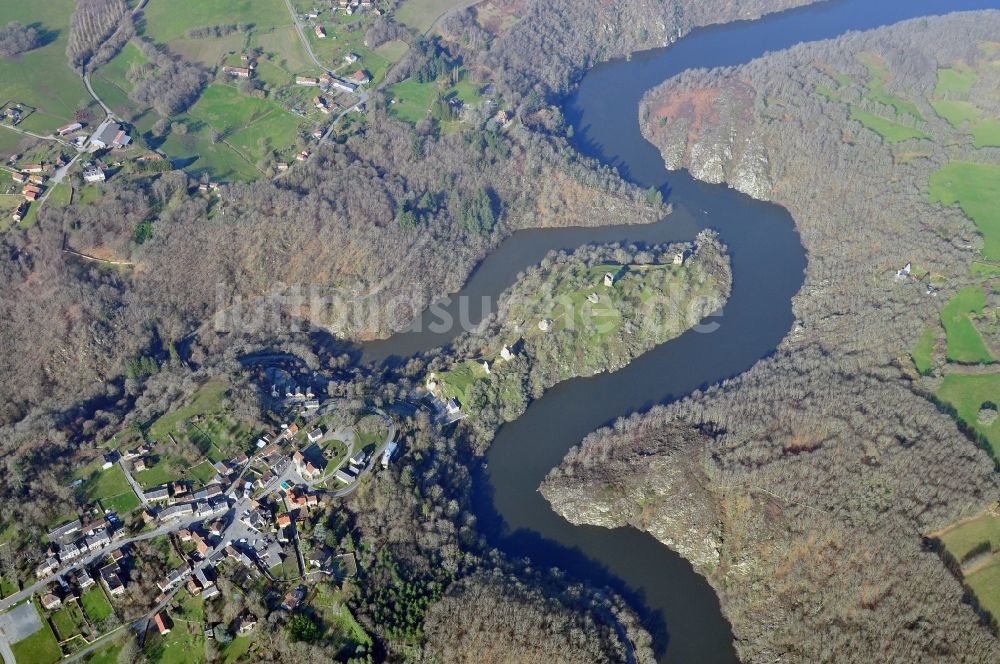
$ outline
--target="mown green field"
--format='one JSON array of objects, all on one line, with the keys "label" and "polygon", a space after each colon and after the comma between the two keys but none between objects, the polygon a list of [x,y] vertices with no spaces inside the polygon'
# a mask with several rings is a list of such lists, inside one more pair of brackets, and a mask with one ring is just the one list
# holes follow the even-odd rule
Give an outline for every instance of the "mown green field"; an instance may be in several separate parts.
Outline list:
[{"label": "mown green field", "polygon": [[195,415],[205,415],[221,412],[226,394],[230,387],[227,381],[219,379],[212,379],[203,384],[195,393],[186,405],[163,415],[150,425],[147,432],[150,439],[154,441],[165,440],[168,433],[175,432],[177,423],[186,420]]},{"label": "mown green field", "polygon": [[945,376],[936,394],[938,398],[954,407],[960,420],[983,437],[989,445],[995,459],[1000,459],[1000,419],[987,426],[978,423],[978,412],[985,403],[1000,403],[1000,374],[970,375],[952,373]]},{"label": "mown green field", "polygon": [[390,111],[400,119],[411,123],[415,123],[435,113],[434,105],[438,98],[445,100],[456,98],[467,104],[478,103],[482,98],[480,94],[481,87],[463,75],[454,86],[440,87],[437,82],[419,83],[414,77],[387,88],[393,99]]},{"label": "mown green field", "polygon": [[172,41],[185,38],[189,29],[236,24],[247,24],[260,31],[291,23],[291,17],[282,0],[149,0],[144,10],[144,34],[157,42],[169,45]]},{"label": "mown green field", "polygon": [[967,101],[949,100],[933,100],[929,102],[937,114],[946,120],[955,128],[960,128],[967,123],[971,123],[978,119],[981,114],[981,110],[973,104]]},{"label": "mown green field", "polygon": [[45,2],[22,2],[10,1],[0,2],[0,26],[15,20],[27,25],[38,23],[49,39],[43,46],[22,54],[16,58],[0,58],[0,104],[10,100],[38,108],[19,124],[19,128],[47,135],[60,126],[73,120],[75,111],[91,107],[94,102],[86,90],[82,79],[69,67],[66,52],[69,24],[75,5],[74,0],[45,0]]},{"label": "mown green field", "polygon": [[1000,558],[995,558],[991,563],[966,576],[965,581],[972,590],[981,608],[985,610],[996,619],[1000,619]]},{"label": "mown green field", "polygon": [[911,355],[918,372],[922,374],[928,374],[931,370],[933,366],[933,354],[935,342],[938,336],[939,329],[935,326],[928,326],[924,331],[914,347]]},{"label": "mown green field", "polygon": [[991,514],[984,514],[959,525],[941,536],[941,541],[954,558],[960,562],[971,552],[983,543],[989,543],[991,550],[1000,550],[1000,518]]},{"label": "mown green field", "polygon": [[[216,178],[232,180],[248,180],[261,176],[255,164],[270,148],[286,152],[294,147],[303,119],[284,109],[274,100],[246,96],[230,85],[210,84],[185,116],[186,133],[171,132],[161,147],[164,151],[189,172],[195,174],[206,171]],[[217,140],[213,140],[213,129],[217,134]]]},{"label": "mown green field", "polygon": [[84,659],[85,664],[118,664],[119,660],[119,654],[123,647],[123,643],[119,642],[113,642],[99,648]]},{"label": "mown green field", "polygon": [[47,620],[41,616],[40,609],[36,606],[42,624],[40,629],[28,637],[11,645],[12,650],[18,664],[52,664],[61,659],[62,653],[57,640]]},{"label": "mown green field", "polygon": [[859,122],[867,128],[879,134],[886,142],[893,144],[912,139],[931,139],[930,135],[923,131],[871,113],[853,105],[850,109],[851,118]]},{"label": "mown green field", "polygon": [[60,640],[64,641],[69,638],[76,635],[81,634],[88,625],[83,613],[78,605],[74,602],[68,602],[51,615],[51,620],[54,627],[59,636]]},{"label": "mown green field", "polygon": [[1000,179],[1000,165],[954,161],[947,164],[932,175],[929,181],[930,202],[947,206],[958,204],[966,215],[973,221],[984,240],[983,255],[989,260],[1000,261],[1000,186],[996,186]]},{"label": "mown green field", "polygon": [[398,21],[411,27],[422,33],[427,31],[438,17],[450,10],[472,4],[466,0],[404,0],[395,15]]},{"label": "mown green field", "polygon": [[89,503],[99,500],[105,509],[112,509],[120,514],[124,514],[140,506],[140,502],[129,484],[121,467],[116,463],[112,468],[98,472],[90,477],[82,487],[82,496],[84,501]]},{"label": "mown green field", "polygon": [[308,71],[317,75],[319,72],[315,70],[315,65],[309,57],[293,25],[289,25],[266,32],[255,33],[252,38],[252,43],[254,43],[266,53],[273,57],[276,64],[291,74],[302,73]]},{"label": "mown green field", "polygon": [[113,609],[103,590],[98,584],[89,589],[81,596],[80,600],[84,611],[91,621],[95,623],[100,623],[112,615]]},{"label": "mown green field", "polygon": [[110,108],[124,118],[132,121],[145,111],[132,101],[128,95],[134,88],[128,78],[128,73],[133,66],[139,66],[145,64],[148,60],[137,47],[128,42],[118,54],[107,63],[98,68],[91,76],[91,83],[95,91]]},{"label": "mown green field", "polygon": [[988,118],[972,126],[970,132],[973,140],[973,144],[975,148],[994,147],[1000,147],[1000,120],[993,118]]},{"label": "mown green field", "polygon": [[976,72],[966,64],[960,63],[952,67],[948,68],[942,68],[938,70],[938,78],[934,93],[934,97],[941,97],[951,94],[964,94],[969,92],[979,77]]},{"label": "mown green field", "polygon": [[986,300],[983,290],[976,286],[961,289],[944,307],[941,312],[941,321],[946,333],[947,357],[950,361],[965,363],[989,363],[993,360],[979,332],[973,324],[970,315],[982,313]]}]

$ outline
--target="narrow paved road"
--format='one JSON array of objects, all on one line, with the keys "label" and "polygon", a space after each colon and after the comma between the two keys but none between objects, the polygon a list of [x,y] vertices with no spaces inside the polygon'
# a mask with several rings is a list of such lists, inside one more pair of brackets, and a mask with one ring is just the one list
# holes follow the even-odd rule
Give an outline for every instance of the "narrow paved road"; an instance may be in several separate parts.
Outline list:
[{"label": "narrow paved road", "polygon": [[127,467],[124,459],[120,457],[118,462],[128,482],[140,501],[144,509],[149,509],[149,504],[142,488],[132,475],[131,470]]}]

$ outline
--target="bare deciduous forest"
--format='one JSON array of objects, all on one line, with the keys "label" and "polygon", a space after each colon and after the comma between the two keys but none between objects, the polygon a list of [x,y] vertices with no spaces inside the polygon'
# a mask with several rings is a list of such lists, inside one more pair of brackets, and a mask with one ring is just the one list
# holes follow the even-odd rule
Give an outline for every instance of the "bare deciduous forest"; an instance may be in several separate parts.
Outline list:
[{"label": "bare deciduous forest", "polygon": [[[797,322],[777,353],[743,376],[592,435],[546,481],[544,492],[556,509],[575,522],[637,525],[687,556],[713,582],[735,631],[738,652],[747,661],[836,659],[840,661],[904,660],[985,661],[997,658],[997,639],[923,536],[997,502],[998,488],[993,462],[928,396],[908,356],[926,324],[936,320],[944,300],[975,279],[968,269],[983,241],[960,210],[929,203],[927,178],[951,158],[973,158],[972,146],[951,140],[955,130],[927,104],[941,68],[977,57],[978,43],[993,40],[1000,26],[1000,13],[985,12],[915,20],[887,28],[793,48],[734,69],[688,72],[646,95],[641,112],[645,133],[661,150],[670,168],[686,168],[703,180],[728,183],[750,195],[780,203],[791,211],[809,256],[805,284],[792,301]],[[888,115],[888,101],[915,112],[898,123],[927,137],[889,141],[852,118],[851,106]],[[917,279],[895,277],[908,261],[935,275],[936,291]],[[855,89],[876,79],[881,106]],[[976,150],[975,161],[997,162],[996,150]],[[985,113],[998,114],[996,96],[984,95]],[[845,91],[839,100],[823,93],[839,83]]]}]

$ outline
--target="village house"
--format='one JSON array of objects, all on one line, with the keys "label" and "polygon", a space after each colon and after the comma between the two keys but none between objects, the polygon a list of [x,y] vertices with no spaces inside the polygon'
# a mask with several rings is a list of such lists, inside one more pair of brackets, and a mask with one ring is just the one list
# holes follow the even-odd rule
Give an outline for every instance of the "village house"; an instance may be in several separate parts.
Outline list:
[{"label": "village house", "polygon": [[90,183],[102,182],[106,180],[106,175],[103,169],[97,166],[91,166],[83,171],[82,175],[85,182]]},{"label": "village house", "polygon": [[27,200],[19,204],[12,214],[11,217],[13,221],[18,222],[22,221],[28,209],[28,205]]},{"label": "village house", "polygon": [[257,619],[255,615],[251,613],[246,613],[240,619],[238,625],[238,630],[239,634],[243,635],[248,633],[254,629],[257,623]]},{"label": "village house", "polygon": [[192,503],[182,503],[165,508],[159,515],[160,521],[165,521],[191,515],[193,514],[194,509]]},{"label": "village house", "polygon": [[334,477],[339,481],[345,484],[350,484],[356,479],[357,473],[353,468],[343,468],[338,470],[334,473]]},{"label": "village house", "polygon": [[344,62],[348,64],[353,64],[359,60],[359,56],[350,52],[344,55]]},{"label": "village house", "polygon": [[250,67],[223,66],[223,72],[233,77],[246,79],[250,78],[252,71]]},{"label": "village house", "polygon": [[339,78],[335,78],[332,83],[332,86],[337,89],[344,92],[352,93],[356,91],[357,87],[356,85],[348,81]]},{"label": "village house", "polygon": [[99,574],[109,594],[114,596],[123,594],[125,591],[125,585],[121,575],[121,569],[117,561],[99,568]]},{"label": "village house", "polygon": [[79,122],[74,122],[63,126],[57,129],[58,136],[64,136],[75,131],[82,129],[83,125]]},{"label": "village house", "polygon": [[357,70],[351,77],[352,82],[358,85],[367,85],[371,80],[370,76],[363,70]]},{"label": "village house", "polygon": [[158,612],[154,617],[153,621],[160,635],[167,635],[171,630],[168,624],[168,620],[163,612]]},{"label": "village house", "polygon": [[44,171],[44,166],[41,164],[28,164],[21,167],[20,169],[22,173],[40,173]]},{"label": "village house", "polygon": [[393,456],[398,448],[398,444],[395,442],[390,442],[385,449],[382,456],[381,463],[383,468],[388,468]]},{"label": "village house", "polygon": [[80,519],[76,519],[59,526],[48,533],[48,540],[51,542],[55,542],[60,540],[67,536],[78,532],[82,525]]},{"label": "village house", "polygon": [[144,458],[140,458],[135,460],[132,464],[132,472],[138,472],[145,471],[147,468],[146,460]]},{"label": "village house", "polygon": [[320,25],[316,25],[314,31],[317,38],[323,39],[327,37],[327,34],[324,28]]},{"label": "village house", "polygon": [[76,581],[78,586],[81,590],[85,590],[94,585],[95,581],[91,575],[84,569],[77,574]]},{"label": "village house", "polygon": [[28,182],[28,176],[23,173],[19,172],[14,172],[11,176],[13,181],[18,184],[22,184]]},{"label": "village house", "polygon": [[[318,95],[314,97],[313,102],[316,108],[325,114],[329,114],[331,110],[327,104],[326,100],[321,96]],[[320,130],[320,136],[322,136],[322,132]]]},{"label": "village house", "polygon": [[59,608],[62,604],[62,600],[56,595],[52,593],[47,593],[41,597],[41,604],[44,609],[49,610],[53,610]]},{"label": "village house", "polygon": [[43,578],[48,576],[55,572],[58,568],[59,562],[57,558],[53,556],[50,556],[36,568],[35,573],[37,578]]},{"label": "village house", "polygon": [[318,78],[303,76],[296,76],[295,81],[296,85],[305,86],[318,86],[320,82]]},{"label": "village house", "polygon": [[144,500],[148,502],[154,502],[167,501],[170,496],[168,488],[165,486],[161,486],[145,491],[143,495]]},{"label": "village house", "polygon": [[26,201],[32,202],[37,200],[42,190],[38,186],[32,185],[28,185],[23,188],[22,193]]}]

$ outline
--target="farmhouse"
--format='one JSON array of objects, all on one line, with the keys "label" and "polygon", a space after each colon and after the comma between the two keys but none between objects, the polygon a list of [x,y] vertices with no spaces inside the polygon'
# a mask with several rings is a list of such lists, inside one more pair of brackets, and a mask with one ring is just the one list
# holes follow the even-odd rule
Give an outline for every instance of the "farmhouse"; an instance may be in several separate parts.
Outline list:
[{"label": "farmhouse", "polygon": [[28,164],[21,167],[21,173],[39,173],[43,172],[44,168],[43,164]]},{"label": "farmhouse", "polygon": [[21,202],[19,206],[15,209],[11,216],[12,220],[16,222],[22,221],[27,211],[28,207],[28,203],[26,202]]},{"label": "farmhouse", "polygon": [[164,635],[168,634],[171,630],[168,624],[168,619],[166,619],[163,613],[159,611],[154,617],[153,621],[160,635]]},{"label": "farmhouse", "polygon": [[363,70],[357,70],[351,77],[352,82],[358,85],[367,85],[371,80],[370,76]]},{"label": "farmhouse", "polygon": [[83,128],[82,124],[78,122],[74,122],[63,126],[57,129],[58,135],[63,136]]},{"label": "farmhouse", "polygon": [[234,77],[248,79],[251,75],[252,71],[249,67],[223,66],[223,72]]},{"label": "farmhouse", "polygon": [[321,39],[326,38],[327,34],[324,28],[320,25],[316,25],[314,30],[316,37]]},{"label": "farmhouse", "polygon": [[19,172],[14,172],[11,177],[14,182],[20,184],[27,182],[28,176],[24,174]]},{"label": "farmhouse", "polygon": [[[317,95],[313,100],[314,104],[318,110],[325,114],[329,114],[331,110],[326,101],[322,96]],[[322,132],[318,130],[320,134],[322,137]]]},{"label": "farmhouse", "polygon": [[295,81],[296,85],[305,86],[318,86],[320,81],[314,77],[300,76],[296,76]]},{"label": "farmhouse", "polygon": [[332,83],[333,87],[344,92],[352,93],[356,90],[357,86],[350,82],[339,78],[335,78]]},{"label": "farmhouse", "polygon": [[344,61],[348,64],[352,64],[358,61],[359,57],[353,53],[347,53],[344,57]]},{"label": "farmhouse", "polygon": [[121,148],[125,147],[131,142],[131,138],[122,126],[116,123],[110,123],[105,125],[94,134],[91,138],[91,144],[98,148]]}]

